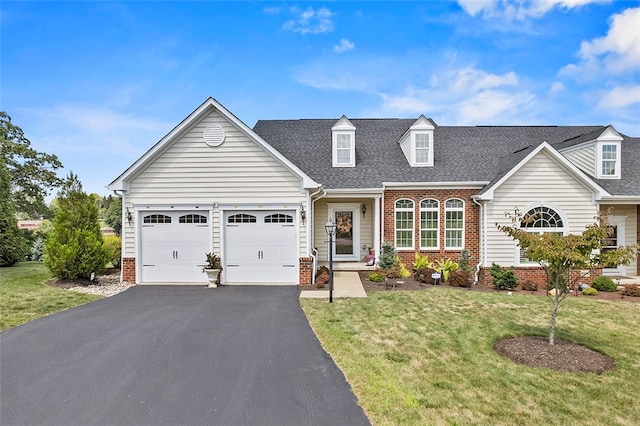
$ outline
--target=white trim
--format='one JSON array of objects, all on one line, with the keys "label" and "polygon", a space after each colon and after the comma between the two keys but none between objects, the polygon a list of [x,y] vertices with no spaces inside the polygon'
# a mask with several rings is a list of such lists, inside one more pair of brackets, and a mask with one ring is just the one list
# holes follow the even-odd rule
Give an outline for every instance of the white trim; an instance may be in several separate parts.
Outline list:
[{"label": "white trim", "polygon": [[[604,141],[598,140],[596,146],[596,178],[601,179],[621,179],[621,143],[618,141]],[[614,172],[616,172],[612,175],[603,174],[603,165],[604,161],[615,161]],[[604,159],[603,156],[603,151],[606,146],[611,146],[615,147],[615,154],[616,156],[614,160]]]},{"label": "white trim", "polygon": [[275,159],[301,179],[303,188],[312,188],[320,186],[313,179],[306,174],[254,132],[233,114],[212,97],[210,97],[159,141],[106,187],[110,190],[127,190],[129,186],[129,181],[156,159],[169,145],[175,141],[196,122],[212,110],[216,110],[226,119],[234,125],[245,135],[266,151]]},{"label": "white trim", "polygon": [[382,182],[383,189],[414,189],[418,188],[423,189],[481,189],[491,182],[489,181],[479,181],[445,182]]},{"label": "white trim", "polygon": [[[394,200],[393,210],[394,234],[394,248],[398,251],[411,251],[415,250],[415,223],[416,215],[415,211],[416,203],[414,199],[403,197]],[[397,221],[397,213],[400,212],[411,212],[412,216],[411,233],[411,247],[399,247],[397,239],[398,232]],[[399,211],[396,206],[399,201],[410,201],[412,205],[411,209],[407,208],[401,208]],[[406,231],[409,229],[402,229],[402,231]]]},{"label": "white trim", "polygon": [[508,180],[519,170],[534,157],[544,150],[550,154],[555,162],[577,178],[585,187],[591,189],[594,194],[594,200],[599,200],[604,196],[609,195],[604,189],[595,183],[589,178],[572,163],[545,141],[544,141],[508,172],[482,194],[474,197],[481,200],[493,200],[495,190]]},{"label": "white trim", "polygon": [[[626,246],[626,222],[627,216],[616,215],[612,215],[609,219],[609,225],[613,225],[617,227],[617,247]],[[626,276],[627,270],[626,265],[619,265],[615,268],[603,268],[603,275],[611,276],[614,275]]]},{"label": "white trim", "polygon": [[[539,202],[530,204],[522,210],[525,215],[530,211],[537,208],[544,207],[554,210],[559,215],[563,225],[561,228],[524,228],[530,233],[542,234],[547,230],[550,232],[562,232],[564,236],[569,235],[570,224],[567,216],[562,209],[553,203],[543,202]],[[514,266],[532,266],[539,265],[538,262],[522,263],[520,253],[520,246],[515,241],[515,251]],[[521,224],[517,224],[518,228]]]}]

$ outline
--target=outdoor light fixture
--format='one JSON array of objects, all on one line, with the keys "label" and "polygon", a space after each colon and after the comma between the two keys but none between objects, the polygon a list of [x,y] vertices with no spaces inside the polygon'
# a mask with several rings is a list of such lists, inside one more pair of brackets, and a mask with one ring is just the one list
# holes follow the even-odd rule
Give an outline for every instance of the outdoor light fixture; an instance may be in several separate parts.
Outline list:
[{"label": "outdoor light fixture", "polygon": [[304,208],[304,206],[301,202],[300,207],[300,216],[303,224],[305,224],[306,216],[306,212]]},{"label": "outdoor light fixture", "polygon": [[362,203],[361,206],[361,210],[363,218],[363,219],[365,218],[365,214],[367,209],[365,203]]},{"label": "outdoor light fixture", "polygon": [[333,295],[333,238],[335,234],[336,228],[337,226],[333,222],[330,217],[327,223],[326,222],[325,228],[326,232],[329,237],[329,302],[332,303]]},{"label": "outdoor light fixture", "polygon": [[130,212],[128,207],[126,208],[126,212],[125,214],[128,224],[131,225],[131,223],[133,220],[133,216],[131,212]]}]

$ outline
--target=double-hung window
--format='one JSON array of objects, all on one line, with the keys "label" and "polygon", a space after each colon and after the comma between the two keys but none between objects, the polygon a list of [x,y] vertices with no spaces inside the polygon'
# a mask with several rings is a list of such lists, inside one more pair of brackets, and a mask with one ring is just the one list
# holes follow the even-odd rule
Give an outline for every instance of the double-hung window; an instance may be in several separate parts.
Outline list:
[{"label": "double-hung window", "polygon": [[415,160],[416,164],[421,165],[430,163],[430,146],[429,133],[415,133],[414,137],[415,139]]},{"label": "double-hung window", "polygon": [[459,199],[450,199],[445,202],[445,250],[458,250],[464,248],[464,201]]},{"label": "double-hung window", "polygon": [[439,247],[439,204],[438,200],[432,199],[425,199],[420,202],[420,250],[437,250]]},{"label": "double-hung window", "polygon": [[404,199],[400,199],[395,202],[395,245],[397,249],[410,249],[414,247],[414,203],[412,200]]},{"label": "double-hung window", "polygon": [[617,176],[617,162],[618,156],[617,149],[617,145],[612,145],[606,144],[602,146],[602,154],[601,173],[603,177]]},{"label": "double-hung window", "polygon": [[351,142],[351,134],[341,133],[336,135],[336,163],[339,165],[348,165],[352,164],[351,153],[352,153]]}]

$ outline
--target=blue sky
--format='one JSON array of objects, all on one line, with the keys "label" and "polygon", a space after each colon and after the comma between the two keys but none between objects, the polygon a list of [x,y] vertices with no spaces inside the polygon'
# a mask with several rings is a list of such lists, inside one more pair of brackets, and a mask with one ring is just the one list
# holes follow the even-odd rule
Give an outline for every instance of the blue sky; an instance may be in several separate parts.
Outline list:
[{"label": "blue sky", "polygon": [[581,124],[612,124],[623,133],[640,137],[640,1],[615,2],[584,0],[476,0],[412,2],[278,2],[274,1],[194,2],[1,2],[1,62],[0,105],[23,130],[37,150],[58,154],[67,171],[78,174],[86,191],[107,195],[106,185],[211,95],[252,128],[258,119],[301,118],[337,118],[344,114],[351,118],[397,117],[412,118],[424,114],[442,125]]}]

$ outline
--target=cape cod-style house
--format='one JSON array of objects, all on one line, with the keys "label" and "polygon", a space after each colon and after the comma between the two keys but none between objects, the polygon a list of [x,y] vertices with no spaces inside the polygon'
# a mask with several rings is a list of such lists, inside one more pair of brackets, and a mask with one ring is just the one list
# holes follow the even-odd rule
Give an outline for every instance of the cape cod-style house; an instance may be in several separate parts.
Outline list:
[{"label": "cape cod-style house", "polygon": [[[222,255],[222,283],[237,283],[311,285],[314,267],[328,258],[329,248],[324,226],[329,218],[339,226],[332,257],[339,262],[359,262],[371,250],[377,253],[383,241],[390,241],[409,266],[417,251],[433,259],[446,258],[458,260],[463,250],[469,251],[478,282],[488,282],[487,268],[493,263],[515,267],[519,276],[542,280],[541,268],[522,256],[516,243],[497,229],[496,223],[509,224],[504,212],[537,212],[540,219],[531,228],[531,232],[581,233],[600,211],[611,208],[615,232],[609,242],[613,246],[637,243],[640,239],[640,138],[623,135],[611,126],[441,126],[423,116],[411,119],[350,119],[345,116],[331,119],[259,120],[252,130],[212,97],[208,99],[107,186],[123,198],[123,280],[138,283],[206,283],[206,276],[202,271],[206,252]],[[628,265],[602,270],[603,275],[640,275],[640,261]]]}]

